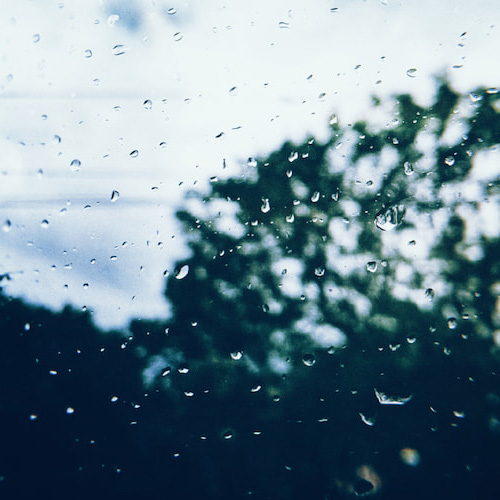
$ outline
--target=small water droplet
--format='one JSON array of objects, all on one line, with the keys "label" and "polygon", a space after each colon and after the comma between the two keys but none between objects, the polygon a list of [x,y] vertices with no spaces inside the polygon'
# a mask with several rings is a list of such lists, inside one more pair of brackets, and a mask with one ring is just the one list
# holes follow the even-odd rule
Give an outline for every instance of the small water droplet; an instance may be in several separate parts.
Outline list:
[{"label": "small water droplet", "polygon": [[237,88],[238,87],[234,86],[229,89],[229,93],[231,96],[235,96],[237,93]]},{"label": "small water droplet", "polygon": [[39,417],[35,414],[30,414],[29,419],[32,421],[36,420]]},{"label": "small water droplet", "polygon": [[316,267],[314,271],[315,276],[321,277],[324,276],[326,271],[325,268],[320,267]]},{"label": "small water droplet", "polygon": [[110,198],[111,202],[115,202],[119,199],[120,195],[120,194],[117,190],[113,190]]},{"label": "small water droplet", "polygon": [[70,169],[73,171],[79,171],[81,165],[81,161],[77,159],[75,159],[71,161],[70,165]]},{"label": "small water droplet", "polygon": [[110,401],[114,403],[117,402],[118,402],[119,398],[116,396],[112,396],[110,399]]},{"label": "small water droplet", "polygon": [[159,146],[159,147],[163,149],[167,147],[167,142],[164,142],[164,141],[160,143]]},{"label": "small water droplet", "polygon": [[375,422],[375,419],[367,417],[362,413],[360,411],[359,415],[362,421],[368,426],[374,426]]},{"label": "small water droplet", "polygon": [[134,158],[138,157],[139,153],[139,151],[138,150],[134,150],[129,153],[130,158],[131,157]]},{"label": "small water droplet", "polygon": [[146,99],[145,101],[144,99],[143,105],[144,109],[150,110],[152,107],[152,101],[150,99]]},{"label": "small water droplet", "polygon": [[291,169],[286,171],[286,176],[289,178],[291,178],[293,174],[293,172]]},{"label": "small water droplet", "polygon": [[430,301],[431,301],[434,299],[435,295],[435,291],[431,288],[427,288],[424,293],[426,299]]},{"label": "small water droplet", "polygon": [[231,352],[231,354],[230,355],[233,360],[239,360],[241,359],[243,354],[242,351],[234,351],[236,352]]},{"label": "small water droplet", "polygon": [[11,230],[12,226],[12,223],[8,218],[4,223],[2,227],[2,230],[5,232],[9,232]]},{"label": "small water droplet", "polygon": [[233,433],[231,431],[227,431],[223,434],[223,438],[226,440],[228,440],[232,438],[233,437]]},{"label": "small water droplet", "polygon": [[120,18],[119,15],[115,14],[108,16],[107,22],[109,26],[113,26],[118,22]]},{"label": "small water droplet", "polygon": [[332,114],[329,119],[329,125],[334,125],[338,123],[338,120],[337,115],[333,114]]},{"label": "small water droplet", "polygon": [[290,214],[285,217],[286,222],[291,223],[295,222],[294,221],[294,214]]},{"label": "small water droplet", "polygon": [[249,390],[253,393],[256,393],[260,391],[262,388],[262,386],[260,385],[256,385],[254,386]]},{"label": "small water droplet", "polygon": [[383,392],[374,389],[375,395],[378,401],[382,405],[404,405],[411,400],[413,396],[411,395],[407,397],[391,397]]},{"label": "small water droplet", "polygon": [[185,374],[189,373],[189,367],[186,365],[182,365],[180,366],[179,366],[177,371],[178,371],[179,374]]},{"label": "small water droplet", "polygon": [[261,212],[264,213],[268,213],[270,210],[270,203],[268,198],[262,198]]},{"label": "small water droplet", "polygon": [[402,448],[399,453],[401,461],[407,465],[414,467],[418,466],[420,462],[420,456],[419,452],[415,449],[411,448]]},{"label": "small water droplet", "polygon": [[401,224],[404,218],[406,211],[404,205],[400,204],[401,205],[396,205],[389,208],[385,208],[378,212],[375,218],[375,224],[377,228],[384,231],[388,231],[392,230],[397,226]]},{"label": "small water droplet", "polygon": [[287,22],[282,21],[278,23],[280,29],[288,29],[290,28],[290,24]]},{"label": "small water droplet", "polygon": [[73,407],[67,407],[66,409],[66,413],[69,414],[73,414],[75,411]]},{"label": "small water droplet", "polygon": [[308,353],[303,356],[302,361],[305,366],[312,367],[316,362],[316,360],[313,354]]},{"label": "small water droplet", "polygon": [[173,37],[174,41],[181,41],[183,38],[183,34],[181,32],[178,32],[174,33]]},{"label": "small water droplet", "polygon": [[117,56],[125,54],[128,52],[128,48],[124,45],[122,44],[118,44],[114,46],[112,50],[113,55]]},{"label": "small water droplet", "polygon": [[449,156],[444,159],[444,163],[449,166],[453,166],[455,163],[455,158],[453,156]]},{"label": "small water droplet", "polygon": [[367,272],[368,271],[372,273],[376,272],[378,265],[376,261],[369,261],[366,265]]},{"label": "small water droplet", "polygon": [[406,71],[406,75],[411,78],[415,78],[417,75],[417,69],[415,68],[411,68]]},{"label": "small water droplet", "polygon": [[175,12],[177,12],[175,8],[171,7],[173,8],[169,8],[167,11],[167,14],[169,15],[173,15],[177,13]]},{"label": "small water droplet", "polygon": [[455,411],[454,409],[453,414],[456,418],[460,418],[462,419],[466,417],[465,412],[456,410]]},{"label": "small water droplet", "polygon": [[186,397],[192,397],[194,396],[194,392],[192,391],[185,391],[184,394]]},{"label": "small water droplet", "polygon": [[179,280],[183,279],[184,278],[188,275],[189,271],[189,265],[186,264],[181,267],[175,275],[175,278]]},{"label": "small water droplet", "polygon": [[289,162],[291,163],[298,159],[299,155],[298,152],[294,151],[292,151],[289,156],[288,159]]},{"label": "small water droplet", "polygon": [[42,228],[47,228],[49,225],[49,221],[47,219],[43,219],[45,220],[42,220],[41,225]]},{"label": "small water droplet", "polygon": [[60,144],[61,142],[61,137],[58,135],[54,135],[52,138],[52,143],[55,144]]},{"label": "small water droplet", "polygon": [[247,160],[247,165],[250,167],[257,167],[257,160],[251,157],[250,156]]},{"label": "small water droplet", "polygon": [[450,317],[447,321],[447,325],[449,329],[456,329],[458,325],[455,317]]},{"label": "small water droplet", "polygon": [[317,191],[315,191],[311,197],[311,202],[314,203],[318,202],[320,198],[320,193]]},{"label": "small water droplet", "polygon": [[38,34],[34,34],[32,37],[32,42],[34,43],[38,43],[40,40],[40,35]]},{"label": "small water droplet", "polygon": [[414,173],[414,169],[412,164],[409,162],[405,162],[404,165],[404,173],[409,176],[413,174]]},{"label": "small water droplet", "polygon": [[92,56],[93,55],[91,50],[90,49],[86,49],[84,52],[84,57],[87,58],[91,58]]},{"label": "small water droplet", "polygon": [[171,369],[172,368],[168,367],[164,369],[163,369],[161,373],[161,376],[164,377],[171,373]]}]

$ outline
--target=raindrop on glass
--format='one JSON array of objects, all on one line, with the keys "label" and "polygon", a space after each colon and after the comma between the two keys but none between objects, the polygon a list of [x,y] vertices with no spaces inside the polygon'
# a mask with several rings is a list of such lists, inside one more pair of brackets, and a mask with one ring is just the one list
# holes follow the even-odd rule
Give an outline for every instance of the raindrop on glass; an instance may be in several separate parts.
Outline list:
[{"label": "raindrop on glass", "polygon": [[321,277],[325,275],[325,268],[319,267],[317,269],[316,267],[314,272],[315,276]]},{"label": "raindrop on glass", "polygon": [[70,165],[70,169],[73,171],[77,171],[79,170],[81,165],[81,161],[77,159],[75,159],[71,161]]},{"label": "raindrop on glass", "polygon": [[129,153],[130,158],[131,157],[134,158],[138,157],[139,153],[139,151],[138,150],[134,150]]},{"label": "raindrop on glass", "polygon": [[188,275],[189,271],[189,265],[185,264],[187,265],[183,265],[178,271],[175,276],[176,279],[180,280],[184,278]]},{"label": "raindrop on glass", "polygon": [[405,162],[404,165],[404,173],[409,176],[413,174],[414,170],[413,165],[409,162]]},{"label": "raindrop on glass", "polygon": [[174,41],[181,41],[183,37],[182,33],[180,32],[176,32],[173,36]]},{"label": "raindrop on glass", "polygon": [[262,198],[261,212],[264,213],[268,213],[270,210],[270,203],[268,198]]},{"label": "raindrop on glass", "polygon": [[447,325],[449,329],[456,329],[457,327],[457,321],[455,317],[450,317],[447,321]]},{"label": "raindrop on glass", "polygon": [[453,166],[455,163],[455,158],[453,156],[449,156],[444,159],[444,163],[448,166]]},{"label": "raindrop on glass", "polygon": [[292,152],[291,152],[288,158],[288,160],[290,163],[293,162],[298,159],[299,155],[298,152],[294,151]]},{"label": "raindrop on glass", "polygon": [[92,56],[92,51],[90,49],[86,49],[84,52],[84,57],[87,58],[91,58]]},{"label": "raindrop on glass", "polygon": [[175,12],[177,12],[175,8],[171,7],[173,8],[169,8],[167,11],[167,14],[169,15],[173,15],[177,13]]},{"label": "raindrop on glass", "polygon": [[47,228],[49,225],[49,221],[47,219],[43,219],[45,220],[42,220],[41,225],[42,228]]},{"label": "raindrop on glass", "polygon": [[424,294],[426,299],[430,301],[431,301],[434,299],[435,293],[433,289],[431,288],[427,288]]},{"label": "raindrop on glass", "polygon": [[315,203],[319,201],[320,195],[321,194],[317,191],[315,191],[311,197],[311,202]]},{"label": "raindrop on glass", "polygon": [[406,71],[406,75],[410,77],[411,78],[415,78],[417,75],[417,69],[415,68],[411,68]]},{"label": "raindrop on glass", "polygon": [[316,362],[315,358],[313,354],[308,353],[303,356],[302,361],[305,366],[312,367],[315,363]]},{"label": "raindrop on glass", "polygon": [[146,99],[143,103],[144,110],[145,109],[150,110],[152,107],[152,101],[150,99]]},{"label": "raindrop on glass", "polygon": [[366,266],[367,271],[374,273],[377,269],[378,266],[376,261],[371,261],[367,263]]},{"label": "raindrop on glass", "polygon": [[383,209],[379,212],[377,214],[374,221],[377,228],[384,231],[388,231],[392,230],[397,226],[402,223],[406,212],[404,205],[400,204],[391,207],[387,209]]},{"label": "raindrop on glass", "polygon": [[52,139],[52,143],[55,144],[60,144],[61,142],[61,137],[58,135],[54,135]]},{"label": "raindrop on glass", "polygon": [[250,167],[257,167],[257,160],[251,157],[250,156],[247,160],[247,165]]},{"label": "raindrop on glass", "polygon": [[32,37],[33,44],[34,43],[38,43],[40,40],[40,35],[38,34],[34,34]]},{"label": "raindrop on glass", "polygon": [[73,414],[75,412],[74,408],[70,407],[67,407],[66,409],[66,413],[69,414]]},{"label": "raindrop on glass", "polygon": [[117,44],[119,45],[115,45],[112,50],[113,55],[117,56],[122,55],[128,52],[128,48],[126,47],[122,44]]},{"label": "raindrop on glass", "polygon": [[239,360],[241,359],[243,354],[242,351],[234,351],[236,352],[231,352],[231,354],[230,355],[233,360]]},{"label": "raindrop on glass", "polygon": [[111,199],[110,197],[111,202],[115,202],[119,199],[120,195],[120,194],[117,190],[113,190],[111,194]]},{"label": "raindrop on glass", "polygon": [[10,220],[8,218],[4,223],[2,227],[2,230],[5,232],[9,232],[11,230],[12,224]]},{"label": "raindrop on glass", "polygon": [[236,95],[237,91],[236,93],[237,88],[238,87],[234,86],[229,89],[229,94],[233,96]]}]

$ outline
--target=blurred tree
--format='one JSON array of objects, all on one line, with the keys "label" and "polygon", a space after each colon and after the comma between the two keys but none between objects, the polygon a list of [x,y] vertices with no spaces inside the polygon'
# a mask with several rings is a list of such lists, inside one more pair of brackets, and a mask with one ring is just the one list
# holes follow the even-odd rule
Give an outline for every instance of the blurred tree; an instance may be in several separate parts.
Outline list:
[{"label": "blurred tree", "polygon": [[[224,477],[237,477],[242,481],[232,494],[255,488],[254,494],[276,498],[303,497],[309,490],[309,498],[339,498],[379,492],[396,497],[419,498],[433,490],[435,497],[472,498],[494,486],[494,470],[498,469],[499,422],[498,353],[493,334],[499,326],[499,233],[488,227],[488,218],[499,218],[498,169],[488,177],[481,156],[497,155],[500,141],[499,94],[495,89],[481,89],[462,97],[441,80],[433,105],[424,109],[408,95],[398,96],[384,126],[360,122],[344,127],[332,116],[331,139],[322,145],[311,139],[300,145],[288,143],[265,159],[249,159],[240,177],[215,181],[206,197],[193,193],[178,216],[185,227],[192,255],[169,276],[166,293],[175,311],[166,333],[163,325],[148,341],[158,370],[150,385],[167,392],[193,440],[224,435],[225,430],[235,436],[234,442],[219,444],[198,470],[206,485],[215,474],[210,465],[228,453],[232,457],[212,483],[216,495],[224,495]],[[248,443],[248,435],[266,428],[260,442]],[[152,333],[153,326],[135,324],[132,331]],[[256,464],[247,454],[262,456]]]}]

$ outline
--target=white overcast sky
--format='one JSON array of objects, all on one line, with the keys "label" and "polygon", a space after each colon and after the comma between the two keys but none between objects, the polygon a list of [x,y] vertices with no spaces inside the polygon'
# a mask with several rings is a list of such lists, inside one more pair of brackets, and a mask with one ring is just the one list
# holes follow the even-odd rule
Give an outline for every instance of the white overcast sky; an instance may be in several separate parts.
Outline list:
[{"label": "white overcast sky", "polygon": [[[65,304],[92,309],[96,322],[104,328],[123,327],[132,318],[167,317],[169,308],[163,296],[165,270],[172,271],[175,262],[187,254],[173,213],[188,188],[206,186],[208,178],[235,173],[245,158],[267,154],[286,140],[302,141],[308,135],[326,139],[330,114],[336,113],[343,124],[362,118],[370,119],[370,98],[375,94],[382,97],[408,91],[425,104],[433,97],[435,75],[447,75],[455,89],[465,92],[479,86],[498,87],[500,79],[500,3],[494,0],[289,0],[200,0],[196,1],[132,0],[1,0],[0,5],[0,225],[0,273],[12,272],[12,280],[4,285],[8,293],[57,309]],[[113,190],[120,192],[117,202],[110,201]],[[222,172],[223,158],[228,168]]]}]

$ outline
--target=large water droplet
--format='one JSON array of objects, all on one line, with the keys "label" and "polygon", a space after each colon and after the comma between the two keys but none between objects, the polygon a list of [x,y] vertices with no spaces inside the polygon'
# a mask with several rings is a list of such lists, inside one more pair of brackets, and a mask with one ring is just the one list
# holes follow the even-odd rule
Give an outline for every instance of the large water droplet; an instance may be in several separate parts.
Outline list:
[{"label": "large water droplet", "polygon": [[410,175],[412,175],[414,171],[413,165],[409,162],[405,162],[404,165],[404,173],[409,176]]},{"label": "large water droplet", "polygon": [[184,278],[188,275],[189,271],[189,265],[186,264],[181,267],[175,275],[175,278],[179,280],[183,279]]},{"label": "large water droplet", "polygon": [[375,223],[376,227],[384,231],[388,231],[392,230],[397,226],[402,223],[406,212],[404,205],[400,204],[401,205],[396,205],[389,208],[385,208],[378,212],[375,218]]},{"label": "large water droplet", "polygon": [[114,46],[112,50],[113,55],[117,56],[122,55],[128,52],[128,48],[124,45],[122,44],[118,44]]},{"label": "large water droplet", "polygon": [[115,202],[119,199],[120,195],[120,194],[117,190],[113,190],[111,194],[111,199],[110,197],[111,202]]},{"label": "large water droplet", "polygon": [[453,156],[449,156],[444,159],[444,163],[448,166],[453,166],[455,163],[455,158]]},{"label": "large water droplet", "polygon": [[263,213],[268,213],[270,210],[270,203],[268,198],[262,198],[262,202],[261,211]]},{"label": "large water droplet", "polygon": [[308,353],[303,356],[302,361],[305,366],[312,367],[315,363],[316,362],[315,358],[313,354]]},{"label": "large water droplet", "polygon": [[81,161],[77,159],[75,159],[71,161],[70,165],[70,169],[73,171],[77,171],[79,170],[81,165]]},{"label": "large water droplet", "polygon": [[389,396],[383,392],[374,389],[375,395],[378,401],[382,405],[404,405],[412,399],[412,395],[405,397],[393,397]]}]

